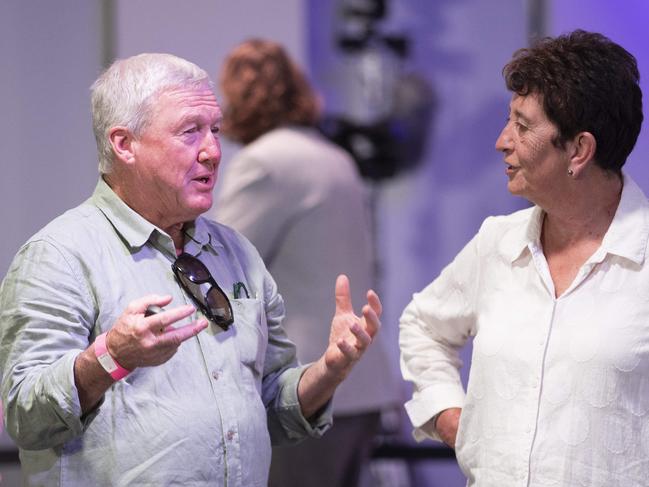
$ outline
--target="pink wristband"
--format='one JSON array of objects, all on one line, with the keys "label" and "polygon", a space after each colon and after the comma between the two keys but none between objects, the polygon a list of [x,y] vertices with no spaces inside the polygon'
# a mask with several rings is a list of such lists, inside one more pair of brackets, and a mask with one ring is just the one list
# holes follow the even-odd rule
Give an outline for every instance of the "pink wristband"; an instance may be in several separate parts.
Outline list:
[{"label": "pink wristband", "polygon": [[106,338],[107,332],[98,335],[94,343],[95,345],[95,353],[98,360],[101,365],[110,375],[116,382],[127,376],[131,372],[118,364],[108,351],[106,344]]}]

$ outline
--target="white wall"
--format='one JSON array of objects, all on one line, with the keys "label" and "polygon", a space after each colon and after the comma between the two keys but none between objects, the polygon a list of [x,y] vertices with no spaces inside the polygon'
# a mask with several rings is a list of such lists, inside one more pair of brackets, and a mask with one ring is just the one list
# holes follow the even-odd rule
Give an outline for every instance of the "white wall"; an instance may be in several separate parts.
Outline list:
[{"label": "white wall", "polygon": [[302,62],[306,58],[305,41],[306,17],[304,0],[284,0],[280,2],[259,0],[193,0],[189,1],[167,0],[114,0],[116,12],[115,49],[117,58],[144,52],[167,52],[178,55],[198,64],[214,77],[226,53],[238,43],[251,36],[274,39],[284,44],[292,55]]},{"label": "white wall", "polygon": [[96,151],[90,123],[88,87],[100,71],[101,48],[98,33],[100,29],[100,10],[98,2],[83,0],[68,0],[64,9],[59,2],[44,0],[5,0],[0,3],[0,144],[2,148],[0,159],[0,224],[2,228],[0,242],[0,276],[4,276],[10,261],[20,245],[32,234],[55,216],[86,198],[92,190],[96,181]]}]

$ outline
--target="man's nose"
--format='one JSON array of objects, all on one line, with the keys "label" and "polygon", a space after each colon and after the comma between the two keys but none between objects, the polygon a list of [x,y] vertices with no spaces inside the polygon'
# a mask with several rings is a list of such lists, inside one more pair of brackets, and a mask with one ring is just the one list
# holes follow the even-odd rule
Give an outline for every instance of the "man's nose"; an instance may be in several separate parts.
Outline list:
[{"label": "man's nose", "polygon": [[220,142],[217,135],[216,135],[210,131],[208,131],[202,143],[201,148],[199,152],[199,162],[205,163],[207,162],[211,162],[216,165],[220,162],[221,153]]}]

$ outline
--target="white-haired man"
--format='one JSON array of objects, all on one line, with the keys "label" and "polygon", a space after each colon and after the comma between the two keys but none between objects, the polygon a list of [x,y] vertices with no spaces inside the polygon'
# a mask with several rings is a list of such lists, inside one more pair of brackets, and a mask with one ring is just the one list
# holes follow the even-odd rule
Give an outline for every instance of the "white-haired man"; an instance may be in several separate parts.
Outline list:
[{"label": "white-haired man", "polygon": [[194,64],[167,54],[145,54],[115,62],[92,86],[93,125],[98,146],[101,176],[92,198],[51,222],[20,249],[0,289],[0,367],[7,429],[18,445],[26,485],[201,485],[266,486],[271,445],[323,434],[331,422],[330,397],[369,345],[380,324],[381,305],[377,295],[369,290],[360,317],[352,312],[347,277],[339,276],[335,289],[336,308],[329,345],[320,359],[306,367],[297,364],[294,347],[282,330],[283,302],[274,282],[253,246],[235,231],[199,216],[212,205],[212,192],[221,155],[218,134],[221,115],[208,75]]}]

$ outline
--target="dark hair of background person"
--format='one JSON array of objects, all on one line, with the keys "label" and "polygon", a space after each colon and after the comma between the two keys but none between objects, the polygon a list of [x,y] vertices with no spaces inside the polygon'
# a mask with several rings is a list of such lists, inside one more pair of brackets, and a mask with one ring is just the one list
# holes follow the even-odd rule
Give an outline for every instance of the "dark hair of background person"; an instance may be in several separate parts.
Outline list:
[{"label": "dark hair of background person", "polygon": [[566,141],[582,131],[590,132],[597,141],[595,161],[601,168],[619,174],[639,135],[643,119],[642,108],[642,94],[639,84],[639,73],[635,57],[624,49],[601,34],[577,30],[569,34],[543,39],[533,47],[520,49],[514,53],[512,59],[502,70],[508,90],[523,96],[534,94],[541,95],[544,110],[549,120],[558,126],[559,135],[554,142],[555,146],[563,147]]},{"label": "dark hair of background person", "polygon": [[293,124],[310,126],[315,125],[318,115],[318,100],[301,70],[294,64],[281,46],[275,42],[251,38],[235,48],[226,59],[220,77],[220,83],[224,98],[224,117],[222,127],[223,134],[234,141],[246,144],[254,140],[261,135],[281,125]]}]

